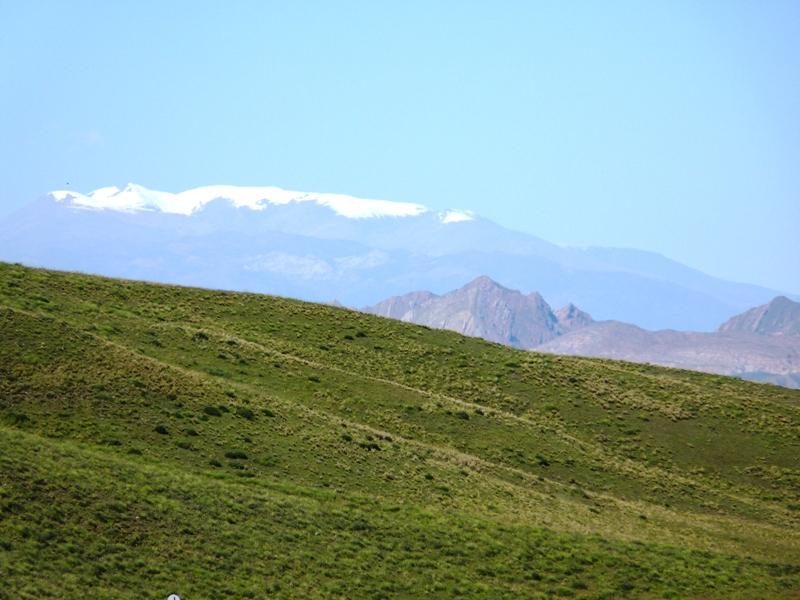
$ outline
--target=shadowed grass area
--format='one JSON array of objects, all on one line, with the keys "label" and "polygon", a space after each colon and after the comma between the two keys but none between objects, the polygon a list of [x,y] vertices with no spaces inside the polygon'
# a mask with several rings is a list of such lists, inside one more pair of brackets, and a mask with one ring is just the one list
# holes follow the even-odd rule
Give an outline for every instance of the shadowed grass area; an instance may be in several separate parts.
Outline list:
[{"label": "shadowed grass area", "polygon": [[619,542],[596,535],[582,536],[464,516],[411,504],[400,505],[357,494],[342,496],[307,488],[264,485],[226,475],[215,477],[177,473],[153,461],[90,450],[24,433],[2,431],[2,504],[0,564],[8,586],[0,594],[3,598],[58,596],[159,598],[178,588],[188,597],[260,597],[270,593],[292,597],[373,597],[377,595],[408,597],[460,595],[519,598],[543,595],[571,596],[592,593],[593,597],[649,596],[648,591],[659,590],[662,597],[685,597],[711,588],[730,597],[747,588],[777,595],[796,584],[799,569],[714,553],[648,544]]},{"label": "shadowed grass area", "polygon": [[10,583],[5,597],[73,596],[164,597],[174,588],[187,597],[403,597],[468,595],[479,597],[791,597],[799,587],[800,392],[733,379],[620,362],[541,355],[346,310],[279,298],[122,281],[0,264],[0,578]]}]

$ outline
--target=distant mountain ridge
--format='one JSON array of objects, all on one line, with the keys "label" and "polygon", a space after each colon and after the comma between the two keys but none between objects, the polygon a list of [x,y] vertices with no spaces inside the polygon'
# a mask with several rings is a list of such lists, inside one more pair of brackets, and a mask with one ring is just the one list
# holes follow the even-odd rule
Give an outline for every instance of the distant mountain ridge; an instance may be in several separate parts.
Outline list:
[{"label": "distant mountain ridge", "polygon": [[555,313],[539,294],[534,292],[525,296],[518,291],[505,288],[483,275],[459,289],[439,297],[429,292],[417,292],[389,299],[372,307],[364,308],[364,312],[441,329],[453,330],[463,334],[523,349],[534,347],[592,322],[591,317],[570,304]]},{"label": "distant mountain ridge", "polygon": [[320,302],[335,298],[350,306],[373,305],[388,298],[424,288],[440,296],[483,274],[511,289],[540,293],[557,307],[571,302],[601,320],[615,319],[653,330],[667,328],[712,332],[722,321],[782,294],[778,291],[719,280],[653,253],[627,249],[562,247],[532,235],[507,229],[481,216],[458,209],[435,211],[417,203],[362,199],[340,194],[323,194],[288,191],[273,187],[209,186],[172,195],[130,184],[83,194],[71,191],[55,191],[0,220],[0,260],[134,279],[273,294]]},{"label": "distant mountain ridge", "polygon": [[765,305],[751,309],[742,314],[732,318],[718,328],[716,332],[744,331],[762,334],[775,334],[800,335],[800,303],[792,301],[784,296],[779,296]]},{"label": "distant mountain ridge", "polygon": [[800,304],[784,297],[778,297],[763,306],[754,308],[727,321],[713,333],[685,332],[670,330],[651,332],[631,324],[614,321],[594,321],[591,316],[570,304],[554,312],[538,293],[523,296],[520,292],[504,288],[487,277],[481,277],[461,288],[440,297],[423,291],[389,299],[363,311],[441,329],[448,329],[518,348],[558,354],[588,356],[655,364],[771,382],[790,387],[800,387]]},{"label": "distant mountain ridge", "polygon": [[532,349],[542,352],[616,359],[735,376],[762,381],[773,381],[768,375],[783,375],[800,374],[800,336],[764,335],[752,332],[734,331],[707,333],[666,330],[650,332],[629,324],[612,321],[603,321],[542,344]]}]

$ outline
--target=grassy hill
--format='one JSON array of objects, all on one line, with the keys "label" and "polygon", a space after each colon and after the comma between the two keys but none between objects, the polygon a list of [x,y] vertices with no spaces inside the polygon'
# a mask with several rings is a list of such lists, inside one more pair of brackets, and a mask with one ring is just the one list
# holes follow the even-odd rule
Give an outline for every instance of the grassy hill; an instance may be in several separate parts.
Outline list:
[{"label": "grassy hill", "polygon": [[398,598],[470,596],[480,598],[800,598],[800,392],[723,377],[613,361],[541,355],[343,309],[266,296],[157,285],[32,269],[0,263],[0,588],[0,598],[68,597],[163,598],[175,590],[185,598]]}]

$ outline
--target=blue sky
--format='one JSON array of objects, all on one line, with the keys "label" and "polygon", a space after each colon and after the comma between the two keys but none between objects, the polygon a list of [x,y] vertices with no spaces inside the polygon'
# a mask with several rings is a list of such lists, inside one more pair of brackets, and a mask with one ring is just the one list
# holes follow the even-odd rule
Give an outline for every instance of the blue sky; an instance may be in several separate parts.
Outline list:
[{"label": "blue sky", "polygon": [[434,208],[465,208],[556,243],[629,247],[655,251],[716,276],[800,293],[800,2],[415,2],[213,3],[191,2],[0,2],[0,218],[52,189],[84,191],[131,182],[172,193],[208,184],[263,185],[421,203]]}]

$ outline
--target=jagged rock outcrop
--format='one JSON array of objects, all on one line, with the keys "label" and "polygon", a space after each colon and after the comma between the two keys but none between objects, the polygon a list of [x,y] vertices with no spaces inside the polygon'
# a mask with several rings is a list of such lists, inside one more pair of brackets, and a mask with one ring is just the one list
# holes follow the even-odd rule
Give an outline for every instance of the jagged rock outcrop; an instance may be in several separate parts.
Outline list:
[{"label": "jagged rock outcrop", "polygon": [[574,304],[570,303],[553,313],[566,333],[567,332],[583,328],[594,323],[592,317],[587,313],[578,309]]},{"label": "jagged rock outcrop", "polygon": [[530,349],[593,322],[589,315],[570,304],[554,313],[538,292],[524,295],[518,291],[505,288],[486,276],[481,276],[459,289],[441,296],[426,292],[416,292],[390,298],[372,307],[368,307],[362,310],[378,315],[437,328],[456,331],[460,333],[519,348]]},{"label": "jagged rock outcrop", "polygon": [[741,331],[764,334],[800,335],[800,303],[795,302],[784,296],[779,296],[763,306],[756,307],[732,318],[718,328],[717,332]]}]

